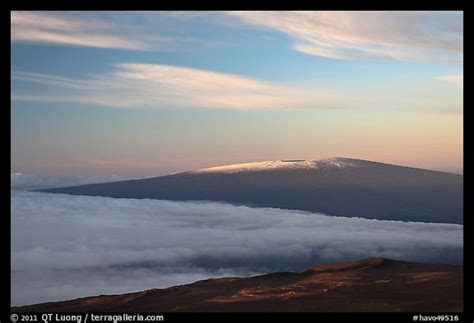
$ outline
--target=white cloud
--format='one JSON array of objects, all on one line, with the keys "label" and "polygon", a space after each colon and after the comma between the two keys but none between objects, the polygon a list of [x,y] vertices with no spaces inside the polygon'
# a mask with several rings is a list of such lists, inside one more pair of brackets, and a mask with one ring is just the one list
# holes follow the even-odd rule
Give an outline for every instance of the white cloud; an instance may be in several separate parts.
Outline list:
[{"label": "white cloud", "polygon": [[[209,28],[223,28],[235,26],[242,22],[277,30],[293,38],[293,48],[301,53],[339,59],[386,58],[461,62],[463,47],[463,29],[462,12],[397,12],[363,11],[359,12],[329,11],[292,11],[264,12],[254,11],[236,12],[134,12],[120,13],[42,12],[12,11],[11,16],[11,40],[17,42],[27,42],[74,46],[143,50],[153,50],[173,47],[183,49],[182,45],[187,44],[186,48],[196,50],[196,42],[205,47],[216,41],[210,37],[196,39],[182,36],[182,34],[191,35],[195,23],[209,24]],[[238,18],[229,20],[229,15]]]},{"label": "white cloud", "polygon": [[287,11],[269,12],[247,11],[241,12],[233,11],[226,14],[238,17],[244,22],[277,30],[291,36],[294,40],[293,49],[306,54],[341,59],[382,58],[428,60],[449,60],[460,61],[463,49],[463,24],[461,12],[408,12],[352,11],[348,12],[340,11],[303,11],[293,12]]},{"label": "white cloud", "polygon": [[461,74],[454,74],[450,75],[444,75],[436,77],[437,80],[446,82],[454,84],[458,86],[463,86],[463,75]]},{"label": "white cloud", "polygon": [[80,46],[106,48],[143,50],[148,49],[147,43],[132,37],[121,36],[118,30],[120,26],[113,24],[91,19],[83,19],[76,17],[64,17],[56,15],[50,12],[41,12],[11,11],[11,40],[17,42],[26,42],[55,44],[71,46]]},{"label": "white cloud", "polygon": [[[378,86],[349,88],[345,87],[330,87],[323,85],[312,86],[308,84],[300,85],[280,84],[239,75],[179,66],[137,63],[117,63],[111,72],[80,78],[75,78],[37,73],[12,71],[12,89],[11,100],[16,101],[55,102],[71,102],[121,108],[147,108],[151,109],[174,108],[203,108],[248,110],[275,109],[343,109],[398,108],[402,107],[413,110],[443,111],[454,106],[459,110],[457,102],[447,105],[443,92],[424,91],[411,88],[403,88],[396,90]],[[34,89],[20,91],[19,82],[36,83]]]},{"label": "white cloud", "polygon": [[143,107],[154,108],[196,107],[211,108],[251,109],[278,108],[282,109],[315,108],[335,108],[351,106],[351,100],[342,98],[333,94],[317,90],[286,86],[237,75],[185,67],[155,64],[124,63],[116,65],[116,71],[106,74],[98,75],[85,79],[76,79],[36,73],[12,72],[12,79],[25,82],[34,82],[43,85],[47,89],[41,89],[41,94],[30,93],[24,94],[13,92],[12,99],[19,100],[92,103],[109,106],[129,108]]},{"label": "white cloud", "polygon": [[62,187],[86,184],[124,180],[125,178],[114,175],[106,177],[102,176],[91,176],[87,177],[81,176],[42,176],[31,174],[27,174],[19,172],[11,173],[11,189],[24,190],[46,188]]},{"label": "white cloud", "polygon": [[200,279],[222,276],[244,276],[277,271],[296,271],[322,263],[374,256],[415,261],[462,263],[462,225],[450,224],[412,223],[336,217],[295,211],[266,208],[255,208],[207,202],[178,202],[154,200],[142,200],[76,196],[19,191],[12,191],[12,304],[17,305],[103,294],[120,293],[187,283]]}]

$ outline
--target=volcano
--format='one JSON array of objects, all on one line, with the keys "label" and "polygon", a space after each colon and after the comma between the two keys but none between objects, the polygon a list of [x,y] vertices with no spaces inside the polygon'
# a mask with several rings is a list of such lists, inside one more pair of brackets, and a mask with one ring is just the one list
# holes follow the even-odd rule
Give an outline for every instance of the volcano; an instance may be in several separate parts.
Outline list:
[{"label": "volcano", "polygon": [[67,187],[43,189],[42,192],[121,198],[174,200],[181,201],[214,201],[251,206],[290,209],[322,213],[334,216],[357,217],[373,219],[463,224],[463,175],[388,164],[364,160],[345,158],[331,158],[318,160],[281,160],[228,165],[209,168],[158,177]]}]

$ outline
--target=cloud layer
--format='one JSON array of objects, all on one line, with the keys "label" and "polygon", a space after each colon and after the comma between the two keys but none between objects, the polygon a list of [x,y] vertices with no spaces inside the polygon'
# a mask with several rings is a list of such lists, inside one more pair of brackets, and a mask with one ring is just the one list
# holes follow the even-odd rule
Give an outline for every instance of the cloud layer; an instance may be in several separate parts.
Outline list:
[{"label": "cloud layer", "polygon": [[38,175],[21,173],[17,172],[18,173],[11,173],[11,188],[18,190],[23,190],[47,188],[60,187],[88,184],[106,182],[118,181],[128,179],[114,175],[106,177],[102,176],[40,176]]},{"label": "cloud layer", "polygon": [[99,294],[121,293],[192,282],[199,279],[224,276],[245,276],[278,271],[299,270],[322,263],[374,256],[416,261],[458,263],[462,262],[462,225],[411,223],[335,217],[318,214],[266,208],[254,208],[207,202],[182,202],[86,197],[19,191],[12,191],[12,304],[17,305],[66,299]]},{"label": "cloud layer", "polygon": [[244,22],[277,30],[290,36],[294,39],[293,49],[306,54],[338,59],[382,58],[428,60],[458,60],[462,57],[463,43],[463,31],[462,12],[390,12],[370,11],[366,12],[322,11],[304,11],[292,12],[286,11],[270,12],[246,11],[244,12],[228,12],[229,15],[238,17]]}]

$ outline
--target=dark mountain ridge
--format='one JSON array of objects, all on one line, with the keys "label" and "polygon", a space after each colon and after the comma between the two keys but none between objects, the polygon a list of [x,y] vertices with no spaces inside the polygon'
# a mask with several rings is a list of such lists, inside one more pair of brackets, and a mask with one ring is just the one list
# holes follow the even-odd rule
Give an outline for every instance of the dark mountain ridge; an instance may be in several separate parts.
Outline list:
[{"label": "dark mountain ridge", "polygon": [[285,160],[221,166],[195,171],[150,178],[39,190],[43,192],[120,198],[161,199],[182,201],[197,200],[216,201],[253,206],[282,208],[324,213],[334,216],[359,217],[372,219],[463,224],[463,176],[461,175],[348,158],[331,158],[320,160]]}]

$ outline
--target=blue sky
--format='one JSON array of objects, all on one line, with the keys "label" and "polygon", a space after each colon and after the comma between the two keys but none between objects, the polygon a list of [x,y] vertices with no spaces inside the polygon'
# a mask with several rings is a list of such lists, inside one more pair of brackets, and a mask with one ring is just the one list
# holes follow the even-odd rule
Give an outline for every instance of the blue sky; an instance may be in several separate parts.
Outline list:
[{"label": "blue sky", "polygon": [[229,163],[292,158],[313,159],[335,156],[361,158],[462,173],[463,12],[142,12],[12,12],[12,172],[52,175],[139,177],[157,175]]}]

